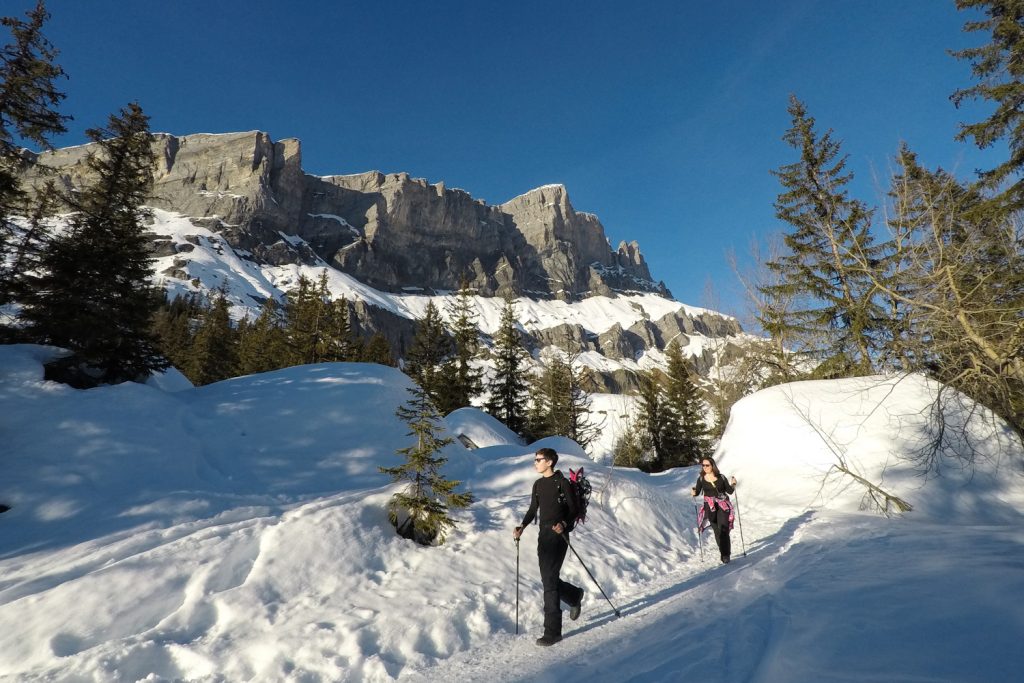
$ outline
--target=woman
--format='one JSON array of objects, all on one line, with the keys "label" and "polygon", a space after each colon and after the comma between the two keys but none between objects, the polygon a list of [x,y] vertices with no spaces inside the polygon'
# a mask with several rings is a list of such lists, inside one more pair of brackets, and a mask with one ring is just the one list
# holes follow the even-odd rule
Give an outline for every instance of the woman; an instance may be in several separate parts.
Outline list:
[{"label": "woman", "polygon": [[713,530],[720,553],[722,563],[729,563],[731,554],[730,533],[734,519],[733,507],[727,494],[734,493],[737,482],[734,476],[729,482],[721,473],[712,457],[703,457],[701,461],[701,472],[695,485],[690,489],[693,498],[700,494],[704,495],[704,504],[698,515],[698,529],[700,534],[709,524]]}]

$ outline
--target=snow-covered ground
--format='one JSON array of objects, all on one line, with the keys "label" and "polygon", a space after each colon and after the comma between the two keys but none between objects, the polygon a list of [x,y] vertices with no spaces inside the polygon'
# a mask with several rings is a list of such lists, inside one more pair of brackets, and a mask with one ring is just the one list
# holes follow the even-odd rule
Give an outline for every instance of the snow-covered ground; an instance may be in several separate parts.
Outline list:
[{"label": "snow-covered ground", "polygon": [[[0,515],[0,680],[5,681],[663,681],[701,680],[787,683],[805,681],[1016,681],[1024,668],[1024,479],[1021,447],[980,412],[966,426],[971,441],[948,443],[928,473],[919,472],[925,410],[934,388],[917,376],[793,384],[761,392],[738,403],[719,451],[722,471],[740,480],[733,563],[723,566],[693,532],[692,468],[652,476],[593,462],[566,439],[522,446],[504,427],[473,408],[457,411],[445,420],[452,435],[466,434],[480,449],[449,446],[446,474],[462,481],[477,497],[446,545],[427,549],[396,537],[386,519],[385,504],[394,487],[376,468],[398,462],[397,449],[409,445],[408,428],[394,416],[409,381],[395,369],[363,364],[307,365],[192,389],[174,374],[148,386],[128,384],[82,391],[43,381],[41,364],[51,351],[31,346],[0,346],[0,502],[13,508]],[[579,622],[566,621],[565,640],[550,649],[534,646],[542,621],[533,528],[526,531],[519,553],[519,631],[516,635],[516,548],[510,532],[525,511],[533,474],[532,451],[547,444],[563,453],[560,468],[585,466],[596,486],[588,523],[574,535],[574,547],[611,602],[607,601],[572,553],[562,575],[588,590]],[[832,466],[838,464],[913,505],[913,511],[889,518],[860,509],[865,488]],[[950,408],[950,425],[966,420],[967,411]],[[975,448],[972,466],[961,462],[969,444]]]}]

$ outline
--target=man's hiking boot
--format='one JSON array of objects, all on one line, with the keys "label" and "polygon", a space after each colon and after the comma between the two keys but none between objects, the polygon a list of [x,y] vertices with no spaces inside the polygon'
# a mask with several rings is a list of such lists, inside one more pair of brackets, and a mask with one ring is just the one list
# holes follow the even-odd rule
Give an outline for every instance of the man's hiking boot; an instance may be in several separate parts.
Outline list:
[{"label": "man's hiking boot", "polygon": [[536,640],[536,644],[540,646],[550,646],[558,642],[562,639],[561,636],[555,636],[546,634]]},{"label": "man's hiking boot", "polygon": [[584,592],[581,588],[580,600],[575,604],[570,606],[569,615],[570,619],[575,621],[580,616]]},{"label": "man's hiking boot", "polygon": [[728,555],[722,555],[721,558],[721,562],[724,564],[728,564],[730,561],[730,556]]}]

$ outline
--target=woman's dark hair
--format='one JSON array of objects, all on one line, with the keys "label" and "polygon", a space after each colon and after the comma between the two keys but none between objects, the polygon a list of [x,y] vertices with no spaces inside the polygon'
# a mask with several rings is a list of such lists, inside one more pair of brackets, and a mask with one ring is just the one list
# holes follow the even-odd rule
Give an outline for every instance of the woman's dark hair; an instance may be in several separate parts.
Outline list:
[{"label": "woman's dark hair", "polygon": [[[700,459],[700,463],[702,466],[704,462],[710,463],[712,467],[712,471],[717,479],[722,476],[720,471],[714,458],[710,456],[705,456]],[[701,467],[701,477],[704,477],[705,473],[703,467]]]},{"label": "woman's dark hair", "polygon": [[542,448],[536,451],[536,455],[538,455],[552,462],[553,467],[557,462],[558,458],[558,454],[554,449],[550,448]]}]

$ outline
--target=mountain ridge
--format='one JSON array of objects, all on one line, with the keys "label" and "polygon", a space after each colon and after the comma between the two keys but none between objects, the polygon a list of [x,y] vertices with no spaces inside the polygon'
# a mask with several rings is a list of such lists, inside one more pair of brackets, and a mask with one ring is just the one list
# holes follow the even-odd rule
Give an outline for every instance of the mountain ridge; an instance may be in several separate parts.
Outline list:
[{"label": "mountain ridge", "polygon": [[[636,242],[622,244],[613,252],[596,215],[574,211],[565,186],[548,183],[493,207],[465,192],[400,173],[368,172],[316,177],[301,170],[301,143],[293,137],[275,142],[263,131],[237,133],[153,136],[158,159],[150,208],[155,278],[171,296],[225,292],[236,316],[254,318],[267,298],[282,302],[302,276],[315,281],[328,272],[332,299],[347,298],[354,331],[364,338],[382,334],[396,357],[403,357],[414,336],[416,319],[428,297],[443,311],[448,297],[465,282],[485,317],[507,298],[518,298],[524,343],[539,363],[542,349],[551,345],[573,353],[592,354],[593,390],[617,393],[635,390],[639,368],[665,365],[661,351],[676,338],[700,374],[706,375],[744,334],[735,318],[675,302],[662,283],[655,284]],[[26,155],[22,176],[26,187],[53,177],[68,193],[92,180],[86,161],[94,146],[83,145]],[[566,317],[536,326],[524,309],[545,300]],[[610,310],[622,306],[636,311],[618,320]],[[653,307],[642,297],[658,297]]]},{"label": "mountain ridge", "polygon": [[[653,292],[672,297],[663,282],[655,282],[636,242],[623,242],[613,251],[599,219],[593,214],[575,211],[564,185],[543,185],[498,205],[490,205],[466,192],[405,174],[370,171],[355,174],[316,176],[302,170],[302,142],[293,137],[275,141],[262,130],[238,133],[173,135],[161,132],[153,136],[158,160],[151,205],[193,217],[225,237],[230,245],[268,263],[310,262],[310,255],[267,248],[280,240],[280,233],[300,236],[321,260],[383,291],[397,292],[411,286],[440,291],[457,289],[464,282],[482,295],[573,299],[595,294]],[[90,181],[85,159],[92,144],[30,154],[24,175],[30,184],[41,177],[44,166],[55,173],[66,190]]]}]

